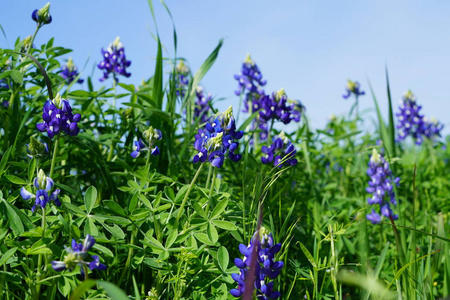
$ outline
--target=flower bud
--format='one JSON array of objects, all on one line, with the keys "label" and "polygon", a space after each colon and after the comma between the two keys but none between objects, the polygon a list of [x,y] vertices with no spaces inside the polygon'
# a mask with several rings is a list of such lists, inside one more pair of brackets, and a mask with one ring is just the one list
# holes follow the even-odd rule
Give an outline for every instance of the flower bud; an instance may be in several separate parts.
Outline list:
[{"label": "flower bud", "polygon": [[48,146],[45,142],[38,140],[33,136],[30,137],[30,142],[27,147],[28,156],[31,158],[41,158],[45,156],[45,155],[49,153]]},{"label": "flower bud", "polygon": [[37,25],[40,26],[44,24],[48,24],[51,23],[52,19],[52,18],[49,12],[50,7],[50,3],[47,3],[45,6],[38,10],[39,9],[34,10],[32,14],[32,19],[39,24]]}]

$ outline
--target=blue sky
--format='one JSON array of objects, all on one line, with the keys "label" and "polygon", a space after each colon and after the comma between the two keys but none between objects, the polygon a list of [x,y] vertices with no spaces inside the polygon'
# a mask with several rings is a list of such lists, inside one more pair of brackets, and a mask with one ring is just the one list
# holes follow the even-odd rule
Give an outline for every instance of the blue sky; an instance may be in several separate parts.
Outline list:
[{"label": "blue sky", "polygon": [[[434,116],[446,125],[446,134],[450,127],[448,86],[450,82],[450,17],[450,2],[446,1],[265,1],[208,1],[190,0],[167,2],[175,22],[178,38],[178,55],[187,59],[192,70],[196,70],[217,44],[220,38],[224,38],[224,44],[215,64],[202,82],[207,91],[227,99],[218,104],[222,110],[232,103],[237,111],[238,99],[233,93],[237,85],[232,75],[239,72],[242,61],[249,52],[268,82],[266,93],[284,87],[290,98],[301,100],[307,108],[309,118],[314,128],[322,128],[331,114],[340,115],[347,114],[353,102],[342,99],[347,79],[357,80],[368,95],[360,98],[361,109],[374,109],[368,86],[370,80],[383,110],[387,111],[386,101],[385,66],[389,68],[391,90],[396,110],[403,94],[409,89],[413,90],[425,116]],[[36,44],[44,43],[51,37],[55,37],[55,44],[75,50],[70,55],[81,69],[89,58],[85,73],[100,79],[102,73],[93,66],[101,60],[100,50],[120,35],[127,56],[132,62],[130,79],[122,78],[121,82],[138,84],[141,80],[152,75],[156,53],[156,43],[151,34],[156,32],[147,1],[141,0],[60,1],[51,2],[52,23],[43,27],[36,40]],[[0,37],[0,47],[11,47],[18,36],[23,38],[33,33],[35,25],[30,16],[32,11],[45,5],[46,1],[24,0],[2,2],[0,22],[8,38]],[[153,1],[160,35],[169,57],[173,57],[172,24],[160,1]],[[375,116],[373,112],[366,115],[368,122]]]}]

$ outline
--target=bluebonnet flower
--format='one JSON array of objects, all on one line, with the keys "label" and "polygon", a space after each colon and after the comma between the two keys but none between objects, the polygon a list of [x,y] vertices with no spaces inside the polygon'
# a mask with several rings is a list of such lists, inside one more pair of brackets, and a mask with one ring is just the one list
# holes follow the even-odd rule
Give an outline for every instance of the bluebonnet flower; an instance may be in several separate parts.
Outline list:
[{"label": "bluebonnet flower", "polygon": [[102,82],[108,78],[111,73],[115,81],[118,82],[117,75],[122,75],[126,77],[130,77],[132,75],[126,71],[126,68],[130,66],[131,61],[126,60],[124,49],[119,37],[115,37],[117,38],[113,41],[105,51],[102,47],[101,52],[103,56],[103,60],[96,66],[103,71],[103,77],[99,79]]},{"label": "bluebonnet flower", "polygon": [[194,116],[195,118],[199,118],[199,122],[201,123],[205,123],[209,121],[208,113],[210,109],[210,104],[212,100],[212,96],[209,92],[205,97],[203,87],[199,86],[197,86],[196,91],[196,98],[194,112]]},{"label": "bluebonnet flower", "polygon": [[360,89],[360,85],[357,81],[353,81],[349,80],[348,81],[346,88],[346,94],[342,95],[344,99],[348,99],[352,94],[357,98],[360,96],[365,94],[365,92],[361,90]]},{"label": "bluebonnet flower", "polygon": [[421,144],[423,140],[422,133],[425,126],[423,118],[425,117],[420,114],[421,106],[417,105],[415,95],[409,90],[404,96],[402,101],[400,103],[399,112],[395,114],[398,118],[398,122],[397,126],[398,132],[398,141],[404,140],[407,136],[411,135],[417,144]]},{"label": "bluebonnet flower", "polygon": [[297,164],[297,160],[295,157],[296,153],[296,149],[292,143],[283,131],[277,136],[274,136],[272,143],[270,147],[262,146],[262,152],[266,155],[260,158],[263,164],[268,164],[273,162],[274,166],[281,168],[285,165],[293,166]]},{"label": "bluebonnet flower", "polygon": [[270,95],[266,95],[261,98],[261,109],[259,110],[259,114],[260,120],[266,123],[271,120],[281,120],[284,124],[288,124],[292,121],[298,122],[300,119],[301,112],[299,108],[298,102],[288,101],[288,99],[284,89],[280,89],[279,91],[275,92]]},{"label": "bluebonnet flower", "polygon": [[52,21],[52,17],[49,12],[50,7],[50,3],[47,3],[45,6],[40,9],[37,9],[33,11],[32,15],[32,19],[36,22],[38,27],[42,26],[42,25],[51,23]]},{"label": "bluebonnet flower", "polygon": [[[398,215],[394,215],[390,207],[390,204],[397,205],[393,185],[399,186],[400,178],[393,178],[388,162],[386,162],[382,155],[379,154],[375,148],[373,152],[368,164],[367,174],[371,177],[370,181],[368,182],[369,186],[365,190],[373,195],[367,200],[370,205],[379,205],[381,214],[382,215],[389,218],[391,215],[394,219],[398,219]],[[372,208],[372,213],[367,215],[367,219],[374,223],[380,222],[381,216]]]},{"label": "bluebonnet flower", "polygon": [[62,131],[71,136],[76,136],[79,132],[78,123],[81,118],[81,114],[72,114],[72,109],[70,105],[68,100],[62,99],[59,93],[58,93],[55,98],[46,102],[43,109],[43,115],[42,115],[44,122],[36,125],[37,129],[42,132],[47,132],[48,137],[52,139],[56,135]]},{"label": "bluebonnet flower", "polygon": [[40,207],[45,208],[48,202],[54,202],[55,206],[60,206],[61,203],[58,197],[61,190],[56,189],[53,193],[49,194],[53,187],[54,183],[52,179],[46,176],[42,169],[38,172],[38,176],[35,178],[33,183],[37,193],[33,194],[24,188],[23,186],[20,192],[21,195],[24,200],[35,199],[35,205],[31,208],[32,212],[35,212],[36,208]]},{"label": "bluebonnet flower", "polygon": [[79,244],[73,238],[71,248],[65,246],[65,249],[68,254],[65,256],[63,261],[51,261],[52,268],[56,271],[60,272],[66,269],[70,271],[76,268],[77,265],[81,267],[80,272],[84,279],[86,277],[85,270],[87,270],[87,266],[91,271],[95,269],[100,270],[106,270],[107,266],[101,263],[100,262],[99,257],[95,255],[91,255],[89,261],[85,261],[88,257],[88,253],[91,249],[95,243],[95,239],[90,235],[88,234],[85,239],[84,242]]},{"label": "bluebonnet flower", "polygon": [[233,116],[232,107],[231,105],[225,112],[221,114],[212,122],[207,122],[204,129],[199,129],[195,137],[194,148],[199,152],[193,157],[193,162],[196,163],[200,162],[203,163],[208,160],[214,166],[218,168],[222,166],[226,156],[233,161],[236,162],[241,159],[242,155],[234,153],[240,144],[236,141],[243,137],[243,131],[236,131],[235,120]]},{"label": "bluebonnet flower", "polygon": [[184,98],[189,82],[189,75],[190,71],[188,66],[185,64],[183,60],[180,60],[176,68],[177,77],[175,81],[176,92],[177,96]]},{"label": "bluebonnet flower", "polygon": [[283,261],[275,261],[275,256],[281,249],[282,243],[274,244],[273,236],[263,227],[261,227],[259,237],[256,232],[252,238],[249,245],[239,244],[239,250],[244,257],[243,259],[237,258],[234,261],[235,265],[240,269],[240,274],[232,273],[232,278],[238,285],[237,289],[233,289],[229,292],[235,297],[240,297],[244,294],[245,288],[245,281],[248,274],[251,261],[251,257],[255,246],[257,246],[256,254],[257,254],[255,271],[254,286],[256,290],[256,295],[257,299],[262,300],[276,299],[281,296],[280,292],[274,290],[273,281],[279,274],[284,265]]},{"label": "bluebonnet flower", "polygon": [[27,156],[30,158],[38,158],[36,159],[42,158],[47,154],[49,153],[48,145],[44,141],[40,141],[38,140],[33,136],[30,137],[30,142],[27,146]]},{"label": "bluebonnet flower", "polygon": [[160,154],[160,150],[159,150],[158,146],[155,146],[155,143],[162,138],[162,134],[161,131],[150,126],[149,129],[143,132],[143,136],[146,141],[148,145],[148,146],[144,143],[142,139],[138,139],[140,140],[134,142],[135,146],[134,147],[134,151],[131,152],[131,157],[135,158],[139,156],[141,151],[150,151],[151,154],[155,156]]},{"label": "bluebonnet flower", "polygon": [[417,104],[414,94],[409,90],[404,96],[402,101],[400,103],[399,111],[396,115],[398,119],[397,127],[398,131],[398,141],[402,141],[409,135],[412,137],[416,144],[420,145],[424,140],[424,138],[428,138],[432,140],[440,136],[440,132],[444,126],[433,117],[429,122],[424,116],[420,114],[421,106]]},{"label": "bluebonnet flower", "polygon": [[257,111],[260,105],[259,102],[260,98],[264,95],[264,91],[262,88],[266,83],[266,81],[262,79],[262,74],[260,70],[256,64],[251,58],[249,54],[248,54],[242,65],[240,74],[234,75],[234,78],[238,81],[239,87],[235,92],[236,95],[244,94],[243,102],[244,106],[243,112],[249,112],[249,105],[251,105],[253,111]]},{"label": "bluebonnet flower", "polygon": [[[77,68],[74,64],[72,58],[70,57],[66,64],[61,69],[61,75],[68,83],[69,85],[79,74]],[[77,80],[77,83],[83,83],[84,80],[80,78],[80,79]]]},{"label": "bluebonnet flower", "polygon": [[423,134],[428,138],[432,140],[436,139],[437,137],[441,137],[441,133],[440,133],[444,126],[443,124],[439,122],[436,118],[432,117],[431,118],[429,122],[425,116],[424,118],[424,129]]}]

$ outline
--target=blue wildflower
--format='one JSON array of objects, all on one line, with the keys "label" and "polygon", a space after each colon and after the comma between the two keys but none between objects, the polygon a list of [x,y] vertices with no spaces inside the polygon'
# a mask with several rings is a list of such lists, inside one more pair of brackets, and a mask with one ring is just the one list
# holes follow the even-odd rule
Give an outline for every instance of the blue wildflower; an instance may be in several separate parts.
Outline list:
[{"label": "blue wildflower", "polygon": [[36,125],[37,129],[42,132],[47,132],[48,137],[51,139],[56,135],[63,132],[71,136],[76,136],[79,132],[78,123],[81,118],[81,114],[72,114],[72,109],[70,105],[68,100],[62,99],[59,93],[58,93],[55,98],[46,102],[43,109],[43,115],[42,115],[44,122]]},{"label": "blue wildflower", "polygon": [[31,193],[23,186],[20,192],[21,195],[24,200],[35,199],[35,205],[31,208],[32,212],[35,212],[36,208],[40,207],[45,208],[48,202],[53,202],[57,206],[61,206],[61,203],[58,197],[61,190],[56,189],[53,193],[49,194],[53,187],[54,183],[52,179],[46,176],[42,169],[38,172],[38,176],[34,180],[34,186],[36,190],[35,194]]},{"label": "blue wildflower", "polygon": [[151,154],[155,156],[159,155],[160,153],[159,147],[154,144],[163,137],[161,131],[150,126],[149,129],[143,132],[143,136],[147,142],[148,146],[146,145],[142,139],[138,139],[140,140],[134,142],[135,146],[134,147],[134,151],[131,152],[131,157],[135,158],[139,156],[141,151],[150,151]]},{"label": "blue wildflower", "polygon": [[281,120],[284,124],[288,124],[292,121],[298,122],[300,119],[301,109],[300,111],[298,102],[290,101],[288,99],[284,89],[280,89],[279,91],[275,92],[270,95],[266,95],[261,98],[261,108],[259,111],[259,116],[262,121],[266,123],[272,120]]},{"label": "blue wildflower", "polygon": [[[79,74],[77,68],[74,64],[72,58],[70,57],[66,64],[61,69],[61,75],[67,82],[69,85]],[[84,80],[80,78],[80,79],[77,80],[77,83],[83,83]]]},{"label": "blue wildflower", "polygon": [[421,106],[417,104],[414,94],[409,90],[404,96],[400,104],[399,111],[396,115],[398,119],[397,127],[398,131],[398,141],[402,141],[408,136],[412,137],[416,144],[420,145],[424,140],[426,138],[433,140],[441,136],[440,133],[444,125],[434,118],[428,121],[427,118],[420,114]]},{"label": "blue wildflower", "polygon": [[235,265],[240,269],[240,274],[235,273],[231,275],[233,279],[239,286],[235,289],[230,290],[230,294],[235,297],[241,297],[245,291],[245,282],[251,262],[251,257],[254,252],[254,247],[257,246],[256,255],[257,253],[254,283],[254,285],[256,292],[256,298],[262,300],[277,299],[281,296],[280,292],[274,290],[273,281],[279,274],[284,265],[283,261],[275,261],[275,256],[281,249],[282,243],[274,244],[272,233],[269,233],[263,226],[258,237],[256,232],[252,238],[249,245],[239,244],[239,250],[244,257],[243,259],[237,258],[234,261]]},{"label": "blue wildflower", "polygon": [[131,61],[126,60],[124,48],[118,36],[109,46],[105,51],[102,47],[101,52],[103,56],[103,60],[96,66],[103,71],[103,77],[99,79],[102,82],[108,78],[111,73],[115,81],[118,82],[117,75],[121,75],[126,77],[130,77],[132,75],[125,70],[131,65]]},{"label": "blue wildflower", "polygon": [[80,272],[84,279],[86,277],[85,270],[88,267],[91,271],[95,269],[100,270],[106,270],[107,266],[101,263],[98,256],[92,254],[90,261],[85,261],[88,257],[88,253],[91,249],[95,243],[95,239],[90,235],[88,234],[85,239],[84,242],[79,244],[73,238],[71,248],[65,246],[65,249],[68,254],[65,256],[63,261],[51,261],[52,268],[56,271],[60,272],[66,269],[72,271],[77,265],[81,267]]},{"label": "blue wildflower", "polygon": [[212,100],[212,96],[209,92],[205,97],[204,91],[202,86],[197,86],[196,91],[196,97],[194,111],[194,117],[199,119],[199,123],[204,123],[208,122],[210,118],[209,119],[208,115],[210,108],[210,104]]},{"label": "blue wildflower", "polygon": [[[398,215],[394,215],[390,207],[390,204],[397,205],[393,185],[399,186],[400,178],[396,178],[392,179],[392,174],[388,162],[386,162],[382,155],[377,152],[374,148],[373,152],[368,164],[367,174],[370,176],[369,187],[365,188],[367,192],[373,194],[367,200],[370,205],[379,205],[381,214],[382,215],[388,218],[392,216],[393,219],[397,219]],[[380,222],[381,216],[372,208],[372,213],[367,215],[367,219],[374,223]]]},{"label": "blue wildflower", "polygon": [[33,11],[32,15],[32,19],[37,23],[38,27],[42,26],[42,25],[51,23],[52,21],[52,17],[49,12],[50,7],[50,3],[47,3],[45,6],[40,9],[37,9]]},{"label": "blue wildflower", "polygon": [[346,94],[342,95],[344,99],[348,99],[352,94],[357,98],[360,96],[365,94],[365,92],[360,89],[360,85],[359,82],[355,81],[348,80],[348,82],[346,88]]},{"label": "blue wildflower", "polygon": [[239,161],[243,156],[235,153],[239,145],[237,141],[243,137],[243,131],[236,131],[235,119],[234,119],[231,105],[225,112],[220,115],[212,122],[207,122],[204,129],[199,129],[197,134],[195,136],[194,148],[198,151],[193,160],[194,164],[199,162],[203,163],[208,160],[213,166],[220,168],[223,164],[225,158],[227,157],[235,162]]},{"label": "blue wildflower", "polygon": [[428,138],[432,140],[436,139],[437,137],[441,137],[441,131],[443,128],[445,126],[436,119],[437,118],[431,117],[430,121],[427,120],[427,118],[424,118],[424,127],[423,134]]},{"label": "blue wildflower", "polygon": [[175,79],[175,83],[176,93],[178,97],[184,98],[189,82],[189,76],[190,72],[189,67],[185,64],[183,60],[180,60],[180,61],[176,67],[177,78]]},{"label": "blue wildflower", "polygon": [[265,156],[261,157],[261,162],[264,164],[268,164],[273,162],[274,166],[281,168],[285,165],[295,166],[298,162],[295,157],[296,153],[296,149],[292,143],[283,131],[277,136],[274,136],[272,143],[270,147],[264,146],[261,149]]},{"label": "blue wildflower", "polygon": [[235,92],[236,95],[240,95],[243,94],[244,96],[243,102],[244,106],[243,112],[249,112],[249,105],[253,106],[252,107],[252,111],[258,110],[260,98],[264,95],[264,91],[262,88],[266,83],[266,81],[262,79],[262,74],[260,70],[256,64],[251,58],[249,54],[248,54],[242,65],[241,73],[233,76],[238,81],[239,87]]}]

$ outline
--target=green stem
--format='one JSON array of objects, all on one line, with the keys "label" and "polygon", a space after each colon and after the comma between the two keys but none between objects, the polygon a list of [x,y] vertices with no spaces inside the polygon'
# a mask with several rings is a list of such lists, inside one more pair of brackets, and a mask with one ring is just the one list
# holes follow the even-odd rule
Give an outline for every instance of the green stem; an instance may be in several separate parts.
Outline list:
[{"label": "green stem", "polygon": [[88,270],[87,266],[84,264],[83,263],[83,267],[85,276],[85,281],[87,281],[89,279]]},{"label": "green stem", "polygon": [[209,193],[208,199],[211,201],[212,192],[214,188],[215,184],[216,172],[216,168],[214,168],[213,175],[211,182],[211,187]]},{"label": "green stem", "polygon": [[212,168],[213,167],[210,163],[209,168],[206,184],[205,189],[208,189],[211,177],[212,169]]},{"label": "green stem", "polygon": [[203,167],[204,163],[201,163],[197,171],[194,176],[186,193],[178,212],[174,228],[177,228],[179,221],[180,218],[183,212],[184,207],[186,203],[190,193],[192,190],[200,172]]},{"label": "green stem", "polygon": [[[116,125],[116,81],[114,77],[113,84],[113,89],[114,93],[113,102],[113,131],[115,131],[114,128],[115,123]],[[114,149],[116,145],[116,142],[112,141],[111,140],[111,145],[107,159],[107,161],[111,161],[112,157],[113,157]]]},{"label": "green stem", "polygon": [[[129,247],[128,255],[127,258],[124,269],[123,270],[120,278],[118,284],[120,286],[124,279],[127,273],[128,269],[130,265],[133,254],[133,247]],[[131,235],[130,244],[132,246],[134,245],[135,233],[135,227],[132,231]]]},{"label": "green stem", "polygon": [[57,137],[55,141],[53,153],[51,165],[50,173],[49,177],[53,179],[54,167],[55,167],[56,155],[57,151],[58,153],[59,141],[59,137]]},{"label": "green stem", "polygon": [[26,54],[30,54],[33,43],[38,32],[38,30],[39,30],[41,26],[37,25],[36,29],[33,35],[32,36],[29,47],[28,48]]},{"label": "green stem", "polygon": [[[40,280],[41,282],[41,270],[42,262],[44,254],[39,254],[38,259],[37,271],[36,276],[37,282],[39,282],[37,285],[36,290],[36,294],[39,295],[41,285]],[[42,232],[41,239],[42,241],[45,237],[46,225],[46,212],[44,207],[42,207],[42,219],[41,224]]]}]

